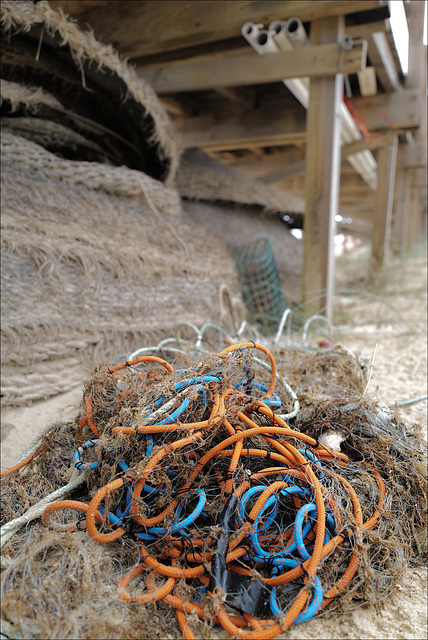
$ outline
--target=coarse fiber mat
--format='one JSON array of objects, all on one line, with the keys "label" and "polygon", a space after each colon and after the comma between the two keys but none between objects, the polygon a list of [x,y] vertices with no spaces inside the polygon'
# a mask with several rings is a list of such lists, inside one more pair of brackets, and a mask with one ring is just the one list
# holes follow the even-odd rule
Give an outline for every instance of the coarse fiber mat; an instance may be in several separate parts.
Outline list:
[{"label": "coarse fiber mat", "polygon": [[248,309],[250,322],[258,324],[266,330],[275,330],[287,305],[271,245],[267,238],[261,238],[234,251],[234,256],[242,288],[242,295],[244,303]]},{"label": "coarse fiber mat", "polygon": [[91,367],[98,362],[174,334],[178,324],[186,321],[201,326],[208,320],[216,321],[218,290],[221,284],[226,284],[236,296],[240,290],[233,260],[223,242],[215,236],[208,238],[205,226],[188,220],[180,208],[178,195],[174,190],[138,171],[94,163],[83,163],[58,158],[33,142],[5,133],[2,137],[2,328],[2,400],[4,404],[21,404],[66,390],[80,379],[82,366]]},{"label": "coarse fiber mat", "polygon": [[301,297],[301,279],[303,255],[303,242],[292,235],[289,228],[280,217],[260,209],[257,205],[249,205],[218,201],[214,202],[193,201],[186,199],[182,199],[182,207],[192,218],[209,226],[211,232],[224,239],[232,251],[237,248],[244,246],[258,238],[268,238],[271,244],[285,296],[288,302],[298,302]]},{"label": "coarse fiber mat", "polygon": [[[62,156],[71,159],[93,159],[139,170],[163,182],[173,179],[177,166],[178,158],[172,126],[166,112],[151,86],[138,77],[136,73],[115,51],[111,46],[100,43],[91,31],[82,31],[79,26],[60,11],[53,10],[45,0],[40,2],[3,0],[1,4],[2,38],[2,79],[7,82],[2,87],[2,116],[11,115],[16,118],[31,116],[35,121],[15,124],[28,137],[35,136],[35,141],[46,141],[47,147],[52,150],[52,136]],[[43,136],[38,130],[56,127],[55,135]]]},{"label": "coarse fiber mat", "polygon": [[232,167],[228,167],[199,149],[187,149],[181,154],[176,177],[177,189],[182,197],[191,200],[202,201],[239,203],[249,205],[257,205],[262,210],[272,214],[281,213],[303,213],[305,204],[298,198],[290,194],[279,193],[258,180],[250,178],[240,171]]}]

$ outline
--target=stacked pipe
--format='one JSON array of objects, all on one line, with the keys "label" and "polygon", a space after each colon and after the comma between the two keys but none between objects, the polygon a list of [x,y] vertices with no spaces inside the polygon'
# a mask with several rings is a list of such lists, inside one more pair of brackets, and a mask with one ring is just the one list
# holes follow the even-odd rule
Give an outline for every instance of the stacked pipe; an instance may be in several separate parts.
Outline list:
[{"label": "stacked pipe", "polygon": [[[285,21],[277,20],[270,23],[267,29],[262,29],[263,25],[256,25],[250,22],[244,24],[241,31],[244,37],[259,55],[296,49],[309,45],[309,40],[300,18],[291,18]],[[377,164],[369,149],[347,157],[350,164],[371,188],[375,189],[377,185]],[[341,146],[361,139],[362,136],[346,105],[342,102],[340,106],[341,130]],[[307,77],[282,80],[284,84],[307,110],[309,104],[310,79]],[[345,48],[352,46],[352,39],[345,36],[341,44]]]}]

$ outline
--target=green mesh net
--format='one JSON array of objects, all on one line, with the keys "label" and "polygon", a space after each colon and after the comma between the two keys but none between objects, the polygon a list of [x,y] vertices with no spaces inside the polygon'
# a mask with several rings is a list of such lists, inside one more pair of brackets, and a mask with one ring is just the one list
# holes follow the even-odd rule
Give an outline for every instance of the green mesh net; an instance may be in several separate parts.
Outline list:
[{"label": "green mesh net", "polygon": [[243,300],[249,313],[249,322],[260,325],[263,330],[270,332],[275,330],[287,305],[270,241],[266,238],[260,238],[242,247],[235,249],[234,256],[241,285]]}]

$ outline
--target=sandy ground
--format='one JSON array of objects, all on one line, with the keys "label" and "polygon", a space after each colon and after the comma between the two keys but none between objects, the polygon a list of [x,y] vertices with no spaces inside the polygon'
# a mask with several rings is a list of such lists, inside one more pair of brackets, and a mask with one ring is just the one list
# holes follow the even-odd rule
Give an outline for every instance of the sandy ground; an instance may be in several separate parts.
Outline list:
[{"label": "sandy ground", "polygon": [[[410,258],[405,262],[391,258],[387,268],[375,275],[370,273],[367,247],[362,247],[352,257],[344,255],[337,263],[337,288],[345,292],[336,298],[334,325],[334,341],[345,346],[364,358],[371,372],[367,395],[388,404],[421,397],[427,393],[427,270],[426,251],[419,250],[419,254]],[[401,590],[377,606],[361,607],[352,612],[340,615],[322,616],[290,630],[281,637],[294,638],[342,638],[365,639],[373,638],[412,639],[427,638],[427,573],[425,568],[405,570],[401,583]],[[1,467],[5,468],[14,463],[25,448],[46,425],[55,420],[75,417],[80,403],[83,383],[87,373],[82,370],[82,385],[51,399],[34,403],[26,408],[3,408],[2,413]],[[426,434],[427,424],[427,400],[401,408],[408,420],[419,423]]]}]

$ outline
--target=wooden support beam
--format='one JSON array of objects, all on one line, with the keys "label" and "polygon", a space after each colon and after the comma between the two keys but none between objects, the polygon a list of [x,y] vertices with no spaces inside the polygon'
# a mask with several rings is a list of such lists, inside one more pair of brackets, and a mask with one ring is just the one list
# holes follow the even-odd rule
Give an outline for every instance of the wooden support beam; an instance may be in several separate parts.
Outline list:
[{"label": "wooden support beam", "polygon": [[391,230],[392,209],[394,190],[398,137],[396,136],[392,145],[380,148],[378,154],[378,188],[376,196],[375,211],[375,216],[372,240],[372,259],[375,269],[384,264],[388,247]]},{"label": "wooden support beam", "polygon": [[368,40],[370,35],[374,33],[381,32],[386,32],[387,27],[387,23],[385,19],[369,23],[349,25],[346,25],[345,31],[347,35],[353,38],[359,38],[363,39]]},{"label": "wooden support beam", "polygon": [[[341,173],[340,178],[339,201],[339,214],[343,206],[349,207],[351,206],[356,209],[369,209],[374,211],[374,205],[375,193],[365,184],[361,178],[354,173],[351,175]],[[280,181],[275,183],[275,189],[301,198],[305,196],[306,191],[305,187],[306,181],[306,174],[300,174]]]},{"label": "wooden support beam", "polygon": [[368,41],[368,54],[372,65],[376,67],[376,72],[379,80],[386,92],[400,91],[402,89],[395,63],[388,41],[384,32],[370,34]]},{"label": "wooden support beam", "polygon": [[240,95],[238,91],[233,88],[229,87],[217,87],[216,92],[223,97],[232,102],[236,103],[245,108],[252,106],[247,99]]},{"label": "wooden support beam", "polygon": [[340,71],[347,74],[355,73],[364,68],[366,63],[366,41],[355,42],[351,50],[344,50],[336,43],[306,47],[290,51],[283,51],[267,56],[256,56],[253,52],[233,57],[233,61],[226,59],[191,62],[169,66],[137,69],[139,76],[151,84],[158,95],[163,95],[180,92],[205,90],[223,87],[251,85],[278,82],[288,78],[332,76]]},{"label": "wooden support beam", "polygon": [[346,157],[365,150],[374,150],[386,145],[392,144],[396,132],[387,130],[385,133],[376,133],[368,138],[367,140],[363,138],[360,140],[347,144],[342,147],[342,155]]},{"label": "wooden support beam", "polygon": [[[178,135],[180,148],[186,148],[195,146],[214,151],[241,149],[252,147],[273,147],[301,143],[306,140],[305,114],[300,108],[293,109],[287,108],[285,112],[276,104],[275,107],[265,106],[261,109],[248,109],[226,117],[221,114],[191,117],[177,117],[174,122]],[[417,115],[420,92],[412,89],[397,93],[370,98],[368,103],[365,99],[353,99],[350,104],[359,117],[365,118],[365,125],[370,132],[369,142],[360,140],[345,147],[345,154],[349,156],[365,149],[376,148],[377,135],[372,130],[379,128],[391,129],[395,132],[401,132],[408,126],[413,129],[417,124]]]},{"label": "wooden support beam", "polygon": [[[302,282],[302,300],[307,315],[322,311],[331,319],[333,309],[334,265],[334,239],[336,224],[335,217],[338,211],[338,202],[340,171],[340,134],[341,124],[338,116],[343,92],[343,76],[339,74],[332,77],[312,78],[311,82],[309,107],[307,114],[306,179],[306,204],[303,237],[304,248]],[[318,21],[312,24],[311,41],[315,44],[339,41],[344,32],[344,20],[340,18],[332,18]]]},{"label": "wooden support beam", "polygon": [[[383,134],[377,134],[373,137],[371,142],[368,142],[363,139],[342,146],[341,152],[342,158],[347,158],[363,151],[368,150],[373,150],[392,143],[396,134],[393,130]],[[282,167],[279,165],[277,169],[273,169],[258,177],[260,180],[268,184],[271,184],[280,180],[305,171],[306,166],[304,161],[298,161],[293,163],[284,162]],[[418,148],[413,157],[407,151],[408,162],[411,162],[410,158],[412,157],[415,164],[421,161],[423,154],[423,150]]]},{"label": "wooden support beam", "polygon": [[270,184],[274,183],[278,181],[300,173],[304,173],[306,168],[306,159],[298,162],[286,165],[276,170],[267,173],[258,179],[266,184]]},{"label": "wooden support beam", "polygon": [[420,115],[421,93],[420,89],[415,88],[396,93],[386,94],[380,94],[369,99],[362,97],[355,97],[348,101],[348,105],[352,114],[358,120],[369,130],[384,129],[391,129],[395,130],[406,129],[413,129],[418,127],[420,122]]},{"label": "wooden support beam", "polygon": [[287,165],[291,165],[299,163],[305,160],[305,148],[301,149],[294,146],[289,146],[282,149],[271,149],[269,153],[265,153],[263,159],[263,163],[252,154],[238,155],[231,154],[225,158],[224,163],[237,169],[249,176],[255,178],[259,178],[266,175],[267,173],[275,171],[282,168]]},{"label": "wooden support beam", "polygon": [[366,14],[372,10],[379,13],[383,8],[379,0],[352,0],[319,0],[315,2],[263,0],[224,0],[220,3],[216,0],[193,1],[185,0],[119,0],[107,2],[94,2],[88,3],[65,0],[51,0],[50,5],[56,8],[62,5],[68,13],[77,15],[81,24],[90,24],[98,38],[103,42],[111,43],[129,59],[183,49],[192,46],[201,46],[241,35],[241,26],[248,21],[268,25],[271,21],[296,16],[303,21],[310,21],[327,16],[360,13],[364,9],[364,22],[371,18]]},{"label": "wooden support beam", "polygon": [[224,119],[211,115],[193,117],[175,118],[174,122],[178,135],[178,142],[180,149],[195,147],[200,147],[208,152],[273,146],[294,144],[305,140],[306,119],[305,114],[300,108],[290,109],[286,111],[267,107],[262,109],[247,110]]}]

